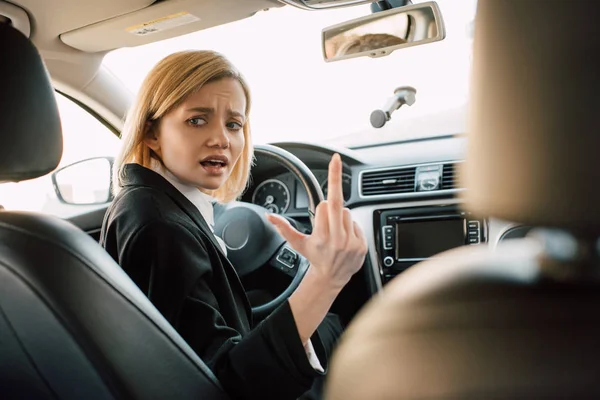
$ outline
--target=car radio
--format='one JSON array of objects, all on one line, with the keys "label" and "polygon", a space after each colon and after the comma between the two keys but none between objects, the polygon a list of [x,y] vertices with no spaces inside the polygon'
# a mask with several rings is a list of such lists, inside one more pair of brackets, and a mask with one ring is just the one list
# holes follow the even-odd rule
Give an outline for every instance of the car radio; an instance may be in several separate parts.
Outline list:
[{"label": "car radio", "polygon": [[431,258],[444,251],[464,245],[476,245],[487,242],[487,225],[485,220],[473,217],[470,213],[458,210],[457,206],[439,206],[385,210],[379,210],[374,213],[375,221],[377,248],[379,255],[380,269],[384,283],[415,263]]}]

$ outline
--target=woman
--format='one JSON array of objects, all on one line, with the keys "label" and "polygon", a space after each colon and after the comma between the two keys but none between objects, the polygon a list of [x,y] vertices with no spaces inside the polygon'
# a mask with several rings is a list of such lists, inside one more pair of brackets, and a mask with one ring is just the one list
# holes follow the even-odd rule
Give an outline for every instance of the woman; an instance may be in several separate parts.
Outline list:
[{"label": "woman", "polygon": [[205,51],[188,51],[170,55],[157,64],[146,78],[125,124],[122,150],[115,163],[113,186],[117,194],[105,217],[101,243],[182,336],[215,373],[228,393],[234,398],[295,399],[309,389],[315,378],[323,376],[326,367],[321,340],[316,331],[336,296],[362,264],[366,253],[366,244],[363,234],[342,205],[341,160],[335,155],[330,164],[329,201],[318,205],[313,235],[306,236],[296,231],[282,218],[272,215],[268,217],[288,243],[312,263],[300,285],[288,300],[257,326],[252,325],[250,306],[238,277],[224,254],[225,247],[215,238],[211,228],[213,218],[211,200],[230,201],[236,199],[246,187],[253,155],[249,126],[250,96],[247,84],[237,70],[221,54]]}]

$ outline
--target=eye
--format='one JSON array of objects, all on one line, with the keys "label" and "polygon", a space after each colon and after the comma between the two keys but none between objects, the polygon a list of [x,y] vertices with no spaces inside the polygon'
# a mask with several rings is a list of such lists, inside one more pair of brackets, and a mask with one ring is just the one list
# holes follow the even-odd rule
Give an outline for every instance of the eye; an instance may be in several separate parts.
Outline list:
[{"label": "eye", "polygon": [[227,128],[234,131],[238,131],[242,129],[243,127],[243,125],[238,122],[234,121],[227,123]]},{"label": "eye", "polygon": [[205,119],[198,117],[194,117],[187,120],[188,123],[193,126],[202,126],[206,124],[207,123]]}]

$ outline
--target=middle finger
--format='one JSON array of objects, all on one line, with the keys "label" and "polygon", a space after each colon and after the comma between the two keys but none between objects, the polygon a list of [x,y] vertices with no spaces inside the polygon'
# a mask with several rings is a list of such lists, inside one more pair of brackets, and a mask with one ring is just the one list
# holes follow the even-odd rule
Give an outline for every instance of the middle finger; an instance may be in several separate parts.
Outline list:
[{"label": "middle finger", "polygon": [[339,235],[342,239],[345,235],[345,230],[343,224],[343,201],[342,178],[342,163],[339,154],[335,154],[332,159],[329,165],[328,178],[328,197],[327,199],[328,207],[329,229],[330,235]]}]

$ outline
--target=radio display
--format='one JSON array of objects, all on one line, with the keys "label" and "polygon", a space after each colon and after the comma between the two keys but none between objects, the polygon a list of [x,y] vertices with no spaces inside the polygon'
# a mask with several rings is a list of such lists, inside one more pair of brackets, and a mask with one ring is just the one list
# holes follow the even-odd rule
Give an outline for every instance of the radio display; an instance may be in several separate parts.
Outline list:
[{"label": "radio display", "polygon": [[401,221],[396,224],[396,259],[425,259],[442,252],[465,244],[464,219],[455,219],[428,221]]}]

